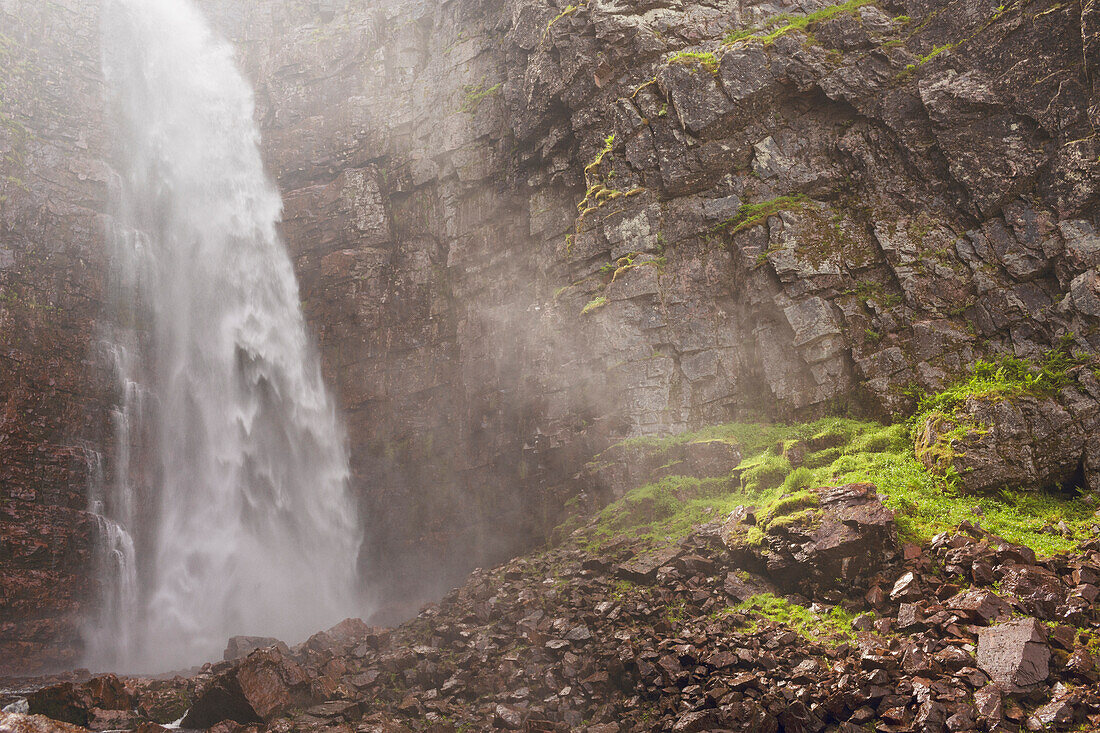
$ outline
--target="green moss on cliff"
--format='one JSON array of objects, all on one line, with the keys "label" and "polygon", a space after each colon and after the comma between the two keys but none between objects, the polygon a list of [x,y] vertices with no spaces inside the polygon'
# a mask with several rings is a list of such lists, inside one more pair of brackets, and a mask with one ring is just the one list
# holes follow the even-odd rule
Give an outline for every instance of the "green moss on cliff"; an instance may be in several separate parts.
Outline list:
[{"label": "green moss on cliff", "polygon": [[474,114],[484,100],[492,96],[499,94],[503,85],[503,81],[487,88],[483,85],[467,85],[464,89],[463,103],[460,107],[458,111],[469,114]]},{"label": "green moss on cliff", "polygon": [[746,204],[741,206],[735,216],[719,225],[720,228],[725,228],[731,235],[765,222],[769,218],[783,211],[800,210],[811,203],[809,197],[799,194],[775,198],[771,200],[756,204]]},{"label": "green moss on cliff", "polygon": [[729,32],[725,37],[725,43],[730,44],[753,41],[771,45],[778,38],[793,32],[807,32],[813,25],[844,14],[856,13],[860,7],[873,4],[876,0],[848,0],[850,1],[826,7],[805,15],[795,15],[784,13],[773,17],[766,21],[763,29],[742,29]]},{"label": "green moss on cliff", "polygon": [[712,74],[717,74],[719,67],[719,61],[716,55],[711,52],[699,52],[681,51],[670,58],[668,64],[695,65],[701,66]]}]

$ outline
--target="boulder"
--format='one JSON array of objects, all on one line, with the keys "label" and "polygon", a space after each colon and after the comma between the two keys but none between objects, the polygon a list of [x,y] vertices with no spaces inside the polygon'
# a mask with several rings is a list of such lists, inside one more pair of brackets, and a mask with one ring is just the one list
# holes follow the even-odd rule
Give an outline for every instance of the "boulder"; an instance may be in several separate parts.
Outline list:
[{"label": "boulder", "polygon": [[293,707],[303,707],[314,702],[310,678],[302,667],[275,648],[253,651],[249,656],[215,678],[198,696],[182,722],[183,728],[208,728],[223,720],[229,720],[243,724],[262,723]]},{"label": "boulder", "polygon": [[1046,680],[1049,674],[1049,664],[1051,653],[1039,621],[1033,618],[1024,618],[979,630],[977,655],[979,667],[991,676],[993,681],[1009,690],[1033,685]]},{"label": "boulder", "polygon": [[755,536],[738,515],[731,515],[723,529],[723,539],[736,558],[764,567],[769,578],[782,588],[810,592],[816,586],[835,588],[837,579],[843,579],[848,587],[855,588],[894,557],[896,546],[896,533],[893,513],[884,507],[873,484],[864,483],[814,489],[818,503],[797,521],[784,521],[787,517],[773,518],[762,517],[756,526],[762,537]]},{"label": "boulder", "polygon": [[950,610],[974,621],[988,622],[1007,617],[1011,614],[1011,608],[1008,603],[993,592],[983,589],[972,588],[962,592],[953,597],[946,602],[946,607]]},{"label": "boulder", "polygon": [[106,723],[105,719],[113,716],[104,713],[132,710],[135,705],[134,691],[115,675],[109,674],[93,678],[82,684],[67,682],[42,688],[28,695],[28,711],[32,714],[41,714],[53,719],[83,726],[89,726],[93,710],[98,710],[99,726],[115,727]]},{"label": "boulder", "polygon": [[[970,398],[950,414],[934,413],[926,418],[917,439],[917,456],[929,469],[956,474],[963,490],[969,493],[979,493],[1006,488],[1036,491],[1070,483],[1085,462],[1089,443],[1083,424],[1094,421],[1100,409],[1100,404],[1069,389],[1077,396],[1063,404],[1059,399],[1026,396],[995,400]],[[1092,476],[1084,476],[1091,489]]]},{"label": "boulder", "polygon": [[88,721],[88,712],[93,706],[91,695],[85,686],[68,682],[41,688],[29,694],[27,698],[29,714],[42,715],[54,720],[85,726]]},{"label": "boulder", "polygon": [[247,656],[257,649],[275,646],[279,646],[284,653],[289,653],[289,650],[284,643],[275,638],[269,637],[247,636],[233,636],[228,641],[227,646],[223,653],[223,660],[228,661],[233,661]]},{"label": "boulder", "polygon": [[137,713],[127,710],[107,710],[99,708],[92,708],[88,713],[87,727],[93,731],[129,730],[137,726],[138,718]]}]

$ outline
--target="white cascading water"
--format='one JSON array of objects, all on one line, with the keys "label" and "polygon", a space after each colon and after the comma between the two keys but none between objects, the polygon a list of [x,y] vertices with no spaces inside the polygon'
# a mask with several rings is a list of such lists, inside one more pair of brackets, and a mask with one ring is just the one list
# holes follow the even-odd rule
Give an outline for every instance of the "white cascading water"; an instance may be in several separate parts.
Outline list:
[{"label": "white cascading water", "polygon": [[232,47],[216,36],[190,0],[106,0],[103,12],[104,73],[115,136],[119,226],[113,234],[113,316],[106,340],[122,394],[114,419],[118,455],[112,479],[96,498],[104,521],[105,592],[99,616],[88,633],[88,665],[131,671],[167,670],[218,658],[229,635],[273,635],[292,643],[348,615],[361,615],[355,567],[362,534],[347,487],[349,474],[345,435],[320,373],[319,360],[305,328],[293,266],[275,228],[283,206],[278,192],[263,170],[251,87],[236,66]]}]

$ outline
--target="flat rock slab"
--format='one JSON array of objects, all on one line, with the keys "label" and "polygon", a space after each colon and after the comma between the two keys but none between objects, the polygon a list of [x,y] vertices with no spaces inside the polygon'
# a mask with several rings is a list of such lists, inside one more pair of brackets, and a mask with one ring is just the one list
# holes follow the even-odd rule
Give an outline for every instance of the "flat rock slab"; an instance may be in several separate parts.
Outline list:
[{"label": "flat rock slab", "polygon": [[88,733],[87,729],[74,725],[56,721],[41,715],[33,715],[13,713],[0,713],[0,733]]},{"label": "flat rock slab", "polygon": [[1008,688],[1030,686],[1046,680],[1049,674],[1049,662],[1051,653],[1039,621],[1033,618],[1024,618],[979,630],[977,657],[979,666],[997,683]]}]

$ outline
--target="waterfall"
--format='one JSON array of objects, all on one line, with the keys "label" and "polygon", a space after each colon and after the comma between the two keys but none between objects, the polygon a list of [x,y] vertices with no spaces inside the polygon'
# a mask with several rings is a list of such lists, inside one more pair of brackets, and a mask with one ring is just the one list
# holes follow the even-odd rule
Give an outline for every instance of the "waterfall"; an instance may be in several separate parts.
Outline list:
[{"label": "waterfall", "polygon": [[283,203],[262,165],[252,89],[236,66],[232,47],[216,36],[190,0],[106,0],[103,12],[103,67],[114,139],[116,225],[109,237],[112,247],[111,316],[105,347],[117,376],[120,396],[114,419],[116,457],[97,511],[104,523],[105,592],[88,637],[88,665],[130,671],[166,670],[218,658],[228,636],[236,634],[272,635],[293,642],[347,615],[361,615],[355,567],[362,535],[349,493],[346,439],[304,323],[292,262],[275,229]]}]

